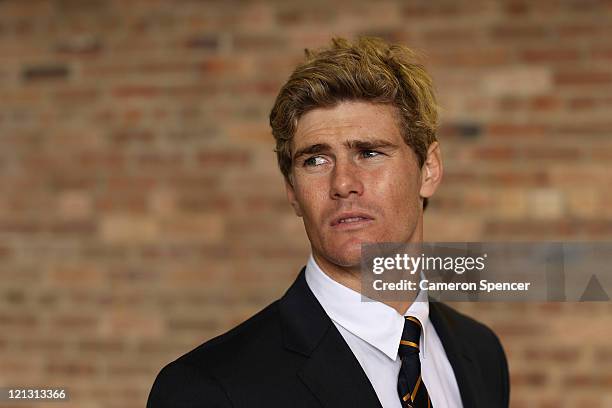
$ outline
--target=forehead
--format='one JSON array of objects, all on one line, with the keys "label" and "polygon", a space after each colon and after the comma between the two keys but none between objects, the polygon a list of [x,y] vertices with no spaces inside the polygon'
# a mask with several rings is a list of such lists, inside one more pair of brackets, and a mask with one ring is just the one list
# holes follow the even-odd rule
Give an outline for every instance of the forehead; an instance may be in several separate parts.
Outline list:
[{"label": "forehead", "polygon": [[391,105],[359,101],[345,101],[331,107],[312,109],[301,116],[297,123],[297,127],[293,140],[293,150],[308,144],[324,142],[330,144],[343,142],[346,138],[366,140],[370,138],[385,139],[396,143],[402,140],[399,125],[397,108]]}]

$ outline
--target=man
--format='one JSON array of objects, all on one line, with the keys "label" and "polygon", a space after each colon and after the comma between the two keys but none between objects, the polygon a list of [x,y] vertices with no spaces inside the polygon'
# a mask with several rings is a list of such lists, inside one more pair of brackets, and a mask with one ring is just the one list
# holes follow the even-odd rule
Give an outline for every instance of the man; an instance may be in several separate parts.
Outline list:
[{"label": "man", "polygon": [[435,134],[437,112],[430,78],[405,47],[387,44],[377,39],[363,38],[354,44],[342,39],[334,39],[330,48],[317,52],[307,52],[307,60],[295,70],[278,95],[270,117],[280,169],[284,175],[288,201],[303,221],[313,253],[286,295],[234,329],[211,340],[166,366],[156,378],[148,402],[148,408],[227,407],[469,407],[506,407],[510,398],[506,357],[496,336],[486,327],[444,305],[428,301],[422,290],[415,299],[384,303],[360,301],[360,244],[370,242],[422,242],[424,207],[440,183],[443,170],[440,150]]}]

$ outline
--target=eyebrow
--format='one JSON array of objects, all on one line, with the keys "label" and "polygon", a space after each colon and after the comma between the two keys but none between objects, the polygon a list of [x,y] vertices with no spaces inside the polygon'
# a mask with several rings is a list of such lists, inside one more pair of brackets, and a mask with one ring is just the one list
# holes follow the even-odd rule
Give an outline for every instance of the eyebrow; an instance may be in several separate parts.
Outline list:
[{"label": "eyebrow", "polygon": [[369,140],[349,140],[344,144],[349,148],[360,150],[378,149],[385,148],[395,148],[399,147],[396,144],[384,139],[373,139]]},{"label": "eyebrow", "polygon": [[305,155],[317,154],[330,149],[329,145],[325,143],[321,143],[323,144],[314,144],[297,150],[293,156],[293,161],[294,161],[298,158]]},{"label": "eyebrow", "polygon": [[[384,139],[374,139],[370,140],[347,140],[344,144],[348,149],[365,150],[371,150],[385,148],[398,148],[396,144]],[[293,156],[292,160],[294,161],[301,156],[320,153],[331,149],[330,145],[326,143],[320,143],[318,144],[313,144],[297,150]]]}]

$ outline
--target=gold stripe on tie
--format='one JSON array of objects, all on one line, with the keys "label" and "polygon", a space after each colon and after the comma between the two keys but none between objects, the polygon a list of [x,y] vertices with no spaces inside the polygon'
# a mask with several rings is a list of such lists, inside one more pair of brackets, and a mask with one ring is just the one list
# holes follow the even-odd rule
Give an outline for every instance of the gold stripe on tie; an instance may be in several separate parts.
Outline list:
[{"label": "gold stripe on tie", "polygon": [[428,401],[427,399],[428,404],[427,407],[430,408],[431,408],[431,405],[429,395],[428,397]]},{"label": "gold stripe on tie", "polygon": [[421,375],[419,375],[417,382],[413,391],[410,397],[412,402],[415,398],[418,391],[419,387],[421,383]]},{"label": "gold stripe on tie", "polygon": [[404,402],[408,401],[408,399],[411,395],[412,394],[408,393],[406,395],[402,397],[402,399]]},{"label": "gold stripe on tie", "polygon": [[411,316],[407,316],[405,317],[408,321],[409,320],[415,323],[421,327],[422,329],[422,326],[419,320]]},{"label": "gold stripe on tie", "polygon": [[400,340],[400,344],[410,346],[419,349],[419,348],[418,344],[415,343],[410,341],[404,340]]}]

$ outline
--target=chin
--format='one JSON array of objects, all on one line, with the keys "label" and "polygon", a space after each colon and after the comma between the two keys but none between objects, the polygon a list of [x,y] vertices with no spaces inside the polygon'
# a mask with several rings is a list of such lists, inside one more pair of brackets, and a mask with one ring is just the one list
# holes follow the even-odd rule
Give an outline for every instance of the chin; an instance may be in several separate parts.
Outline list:
[{"label": "chin", "polygon": [[339,248],[335,248],[325,252],[328,259],[335,264],[339,266],[347,268],[350,267],[360,266],[361,260],[361,242],[357,243],[353,243],[347,246],[343,246]]}]

